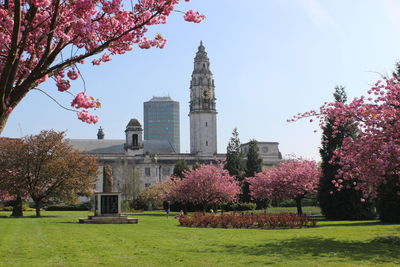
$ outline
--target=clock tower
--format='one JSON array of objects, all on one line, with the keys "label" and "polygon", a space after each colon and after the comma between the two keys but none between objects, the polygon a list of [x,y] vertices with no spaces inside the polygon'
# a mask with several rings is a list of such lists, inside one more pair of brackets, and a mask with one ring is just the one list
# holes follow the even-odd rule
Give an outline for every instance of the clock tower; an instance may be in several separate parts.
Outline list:
[{"label": "clock tower", "polygon": [[190,119],[190,153],[195,154],[209,156],[217,153],[217,146],[216,105],[215,90],[213,75],[210,69],[210,62],[202,42],[200,42],[194,61],[194,68],[190,85],[190,111],[189,115]]}]

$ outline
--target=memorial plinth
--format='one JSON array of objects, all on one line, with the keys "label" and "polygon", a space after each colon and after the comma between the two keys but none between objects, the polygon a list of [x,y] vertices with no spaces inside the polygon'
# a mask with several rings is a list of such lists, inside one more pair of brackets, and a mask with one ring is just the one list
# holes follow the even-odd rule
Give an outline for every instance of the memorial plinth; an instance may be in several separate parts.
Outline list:
[{"label": "memorial plinth", "polygon": [[95,193],[94,198],[94,210],[95,216],[90,216],[86,219],[79,219],[79,223],[104,224],[137,224],[138,220],[134,218],[129,218],[125,215],[121,215],[121,193],[113,192],[107,193],[101,192],[103,193]]},{"label": "memorial plinth", "polygon": [[[99,193],[94,193],[94,216],[90,216],[86,219],[79,219],[79,223],[102,224],[138,224],[138,219],[133,218],[129,218],[125,215],[121,215],[121,193],[117,192],[103,192]],[[112,186],[112,179],[110,174],[110,170],[104,170],[105,176],[103,180],[103,185],[104,191],[111,191]]]}]

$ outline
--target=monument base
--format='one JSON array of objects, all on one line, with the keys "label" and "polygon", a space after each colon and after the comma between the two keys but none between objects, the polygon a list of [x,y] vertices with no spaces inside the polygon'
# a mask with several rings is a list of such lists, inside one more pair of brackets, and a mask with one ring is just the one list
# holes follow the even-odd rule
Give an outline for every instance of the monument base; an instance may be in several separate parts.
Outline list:
[{"label": "monument base", "polygon": [[95,216],[88,216],[88,218],[83,218],[79,219],[79,223],[96,224],[136,224],[138,223],[138,219],[134,218],[127,218],[129,217],[125,215],[107,216],[97,216],[93,215]]},{"label": "monument base", "polygon": [[117,192],[102,192],[100,193],[95,193],[94,198],[94,211],[95,215],[87,217],[87,219],[83,218],[79,219],[79,223],[100,224],[137,224],[139,219],[133,218],[129,218],[125,215],[121,215],[121,193]]}]

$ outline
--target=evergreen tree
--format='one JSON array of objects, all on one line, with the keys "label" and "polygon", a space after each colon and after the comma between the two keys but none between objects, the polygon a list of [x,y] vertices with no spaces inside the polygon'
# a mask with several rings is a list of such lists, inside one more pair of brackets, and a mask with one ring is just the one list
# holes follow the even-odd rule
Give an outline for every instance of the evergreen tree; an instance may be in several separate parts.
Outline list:
[{"label": "evergreen tree", "polygon": [[229,171],[230,175],[238,176],[242,174],[243,168],[243,156],[241,150],[241,145],[239,137],[238,138],[239,132],[238,134],[237,128],[234,128],[232,132],[232,137],[231,137],[227,147],[226,161],[225,166],[224,168]]},{"label": "evergreen tree", "polygon": [[174,167],[172,176],[181,178],[181,180],[184,176],[184,172],[190,170],[190,169],[187,164],[185,160],[186,159],[179,159],[176,163]]},{"label": "evergreen tree", "polygon": [[[257,141],[253,139],[249,143],[249,147],[248,147],[246,164],[245,173],[245,177],[254,177],[256,173],[258,173],[262,171],[262,160],[259,156],[259,149],[257,145]],[[241,201],[244,202],[249,202],[250,200],[249,182],[244,182],[242,186],[242,190]]]},{"label": "evergreen tree", "polygon": [[400,62],[396,62],[398,63],[395,63],[395,72],[394,70],[392,74],[394,78],[399,78],[400,76]]},{"label": "evergreen tree", "polygon": [[[355,128],[350,125],[342,125],[337,128],[338,132],[333,136],[334,128],[333,130],[334,118],[330,118],[326,124],[322,136],[322,147],[320,148],[322,175],[320,179],[317,197],[321,208],[322,214],[328,219],[368,219],[374,217],[373,211],[373,205],[370,203],[361,203],[360,200],[362,197],[361,192],[352,188],[339,191],[337,190],[332,182],[336,177],[339,166],[334,163],[338,161],[336,158],[335,162],[331,162],[335,150],[340,148],[345,137],[355,135]],[[334,94],[335,101],[343,103],[347,102],[347,95],[343,86],[336,86]]]}]

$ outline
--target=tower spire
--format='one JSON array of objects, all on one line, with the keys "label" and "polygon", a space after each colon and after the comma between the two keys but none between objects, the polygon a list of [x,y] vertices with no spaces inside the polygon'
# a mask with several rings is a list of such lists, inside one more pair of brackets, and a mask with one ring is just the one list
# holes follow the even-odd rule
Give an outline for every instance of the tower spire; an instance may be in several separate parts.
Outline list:
[{"label": "tower spire", "polygon": [[210,70],[210,61],[202,41],[201,40],[194,61],[194,67],[190,87],[191,97],[189,118],[190,116],[190,135],[191,153],[205,155],[212,155],[217,153],[216,122],[216,103],[213,74]]}]

